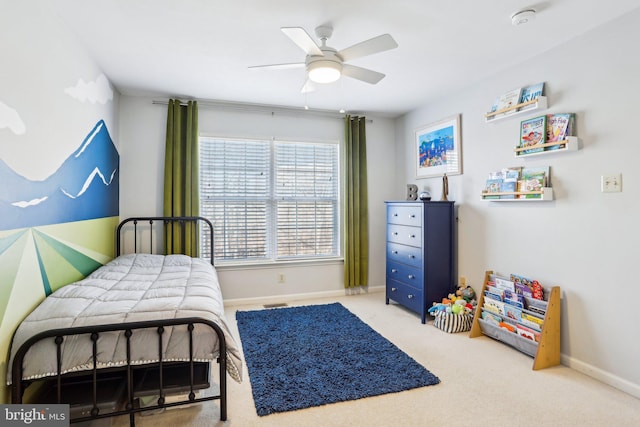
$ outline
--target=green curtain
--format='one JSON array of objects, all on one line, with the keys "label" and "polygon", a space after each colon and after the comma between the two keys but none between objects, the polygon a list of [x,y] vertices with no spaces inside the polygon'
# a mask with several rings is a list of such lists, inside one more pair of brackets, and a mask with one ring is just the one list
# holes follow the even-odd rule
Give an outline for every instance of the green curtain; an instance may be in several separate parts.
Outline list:
[{"label": "green curtain", "polygon": [[346,178],[345,203],[345,246],[344,269],[344,288],[352,288],[368,285],[368,204],[367,181],[366,144],[365,118],[347,115],[345,119],[345,174]]},{"label": "green curtain", "polygon": [[[170,99],[168,106],[165,153],[164,190],[164,205],[163,212],[164,216],[199,216],[199,167],[198,144],[198,107],[196,101],[189,101],[186,105],[177,100]],[[194,222],[166,227],[165,238],[165,254],[180,253],[194,257],[198,256],[199,241],[198,236],[198,226]]]}]

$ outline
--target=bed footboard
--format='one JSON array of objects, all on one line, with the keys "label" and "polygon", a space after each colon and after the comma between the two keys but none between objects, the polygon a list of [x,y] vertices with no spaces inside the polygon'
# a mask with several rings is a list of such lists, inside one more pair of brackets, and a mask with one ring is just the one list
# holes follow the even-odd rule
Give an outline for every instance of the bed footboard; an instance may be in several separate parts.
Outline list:
[{"label": "bed footboard", "polygon": [[[63,379],[69,375],[62,373],[62,345],[67,337],[78,335],[88,335],[92,342],[92,370],[85,372],[92,377],[91,415],[70,419],[74,423],[129,414],[130,425],[135,426],[135,413],[213,400],[220,400],[220,419],[224,422],[227,418],[227,408],[226,359],[227,347],[223,330],[214,322],[199,318],[183,318],[181,319],[170,319],[57,329],[45,331],[34,336],[24,343],[16,353],[12,366],[12,403],[17,404],[22,403],[25,388],[35,380],[23,380],[23,360],[31,346],[40,341],[50,339],[54,341],[56,348],[57,374],[53,377],[56,384],[56,403],[64,402],[62,392]],[[101,333],[119,331],[125,336],[127,361],[125,366],[117,368],[120,372],[124,371],[126,400],[123,408],[110,412],[102,413],[98,405],[98,381],[105,370],[98,368],[98,357]],[[185,327],[188,332],[189,342],[189,360],[184,363],[188,364],[189,380],[185,386],[189,388],[188,399],[174,402],[166,402],[166,387],[164,382],[166,369],[170,365],[163,357],[163,339],[166,327]],[[218,337],[219,394],[201,397],[196,397],[196,382],[194,376],[194,368],[197,362],[193,358],[194,342],[193,344],[195,324],[202,324],[212,329]],[[134,370],[149,366],[157,368],[158,373],[157,404],[143,407],[135,407],[135,397]],[[136,332],[142,329],[155,329],[158,337],[158,361],[150,365],[138,365],[131,359],[132,339]]]}]

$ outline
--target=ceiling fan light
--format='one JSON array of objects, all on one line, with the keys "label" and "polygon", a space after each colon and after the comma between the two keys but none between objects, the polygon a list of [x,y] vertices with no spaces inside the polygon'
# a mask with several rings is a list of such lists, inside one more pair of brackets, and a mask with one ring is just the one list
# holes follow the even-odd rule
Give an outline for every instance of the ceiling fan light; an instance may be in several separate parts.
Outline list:
[{"label": "ceiling fan light", "polygon": [[311,81],[318,83],[332,83],[339,79],[341,75],[341,64],[333,61],[325,60],[313,61],[308,66],[308,76]]}]

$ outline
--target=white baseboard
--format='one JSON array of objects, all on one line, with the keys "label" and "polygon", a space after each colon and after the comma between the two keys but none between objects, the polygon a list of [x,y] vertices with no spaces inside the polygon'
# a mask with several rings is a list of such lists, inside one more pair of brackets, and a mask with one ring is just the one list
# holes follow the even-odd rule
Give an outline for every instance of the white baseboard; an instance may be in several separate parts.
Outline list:
[{"label": "white baseboard", "polygon": [[639,399],[640,397],[640,385],[636,384],[586,363],[564,355],[561,355],[561,363],[566,366],[613,387]]},{"label": "white baseboard", "polygon": [[286,303],[308,299],[321,298],[340,297],[350,295],[356,295],[360,293],[376,293],[385,291],[385,286],[371,286],[364,289],[358,288],[354,290],[345,289],[343,290],[327,291],[307,293],[280,295],[249,298],[225,299],[224,302],[225,306],[257,305],[261,305],[279,303]]}]

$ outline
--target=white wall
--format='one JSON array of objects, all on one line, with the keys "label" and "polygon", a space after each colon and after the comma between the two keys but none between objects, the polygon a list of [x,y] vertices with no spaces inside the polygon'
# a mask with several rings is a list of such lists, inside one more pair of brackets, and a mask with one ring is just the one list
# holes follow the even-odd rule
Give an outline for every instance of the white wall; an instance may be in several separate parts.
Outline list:
[{"label": "white wall", "polygon": [[[546,285],[559,285],[562,290],[562,362],[640,397],[640,368],[636,362],[640,349],[636,337],[634,257],[640,230],[634,220],[640,208],[636,156],[639,152],[634,124],[640,108],[634,101],[639,88],[640,65],[634,42],[639,37],[640,12],[635,12],[519,66],[429,104],[395,121],[376,118],[367,125],[369,168],[371,254],[370,286],[384,285],[384,200],[404,198],[406,183],[414,182],[431,191],[434,199],[440,199],[441,179],[415,179],[413,144],[415,129],[454,114],[462,114],[463,175],[450,177],[450,198],[459,205],[458,244],[459,274],[467,277],[471,285],[479,290],[486,269],[508,274],[512,272],[534,277]],[[162,173],[166,107],[151,104],[151,99],[122,96],[120,101],[121,217],[162,213]],[[573,112],[577,114],[577,133],[583,143],[579,151],[515,160],[513,151],[518,139],[519,117],[486,124],[483,116],[496,96],[511,88],[544,81],[549,103],[548,112]],[[342,264],[333,265],[242,269],[220,269],[224,298],[233,299],[271,297],[275,300],[285,295],[342,291]],[[225,112],[200,108],[200,131],[227,136],[331,139],[342,140],[342,121],[335,119],[314,119],[234,111]],[[555,202],[492,203],[479,198],[488,172],[512,165],[551,165]],[[600,175],[622,172],[623,193],[600,193]],[[286,284],[276,285],[277,273],[283,271],[287,276]]]},{"label": "white wall", "polygon": [[[459,274],[466,276],[476,291],[481,287],[485,270],[520,274],[537,279],[547,286],[558,285],[562,291],[562,322],[561,329],[563,362],[640,397],[640,343],[638,339],[635,265],[640,231],[637,220],[640,209],[638,163],[640,152],[637,128],[640,106],[636,101],[640,88],[640,58],[635,54],[640,33],[640,11],[636,11],[521,65],[411,112],[397,121],[396,138],[403,147],[395,167],[414,164],[413,142],[415,129],[453,114],[462,114],[463,174],[450,178],[450,198],[459,204]],[[543,80],[550,107],[543,113],[572,112],[577,114],[577,133],[583,144],[579,151],[516,159],[512,152],[517,143],[521,116],[487,124],[483,117],[496,96],[513,88],[535,83]],[[483,201],[480,195],[489,172],[513,165],[550,165],[555,202],[499,203]],[[438,179],[416,180],[412,166],[398,176],[398,183],[415,182],[421,187],[428,186],[437,200],[442,182]],[[622,172],[622,193],[600,193],[600,175]]]},{"label": "white wall", "polygon": [[[161,214],[165,131],[166,127],[166,106],[152,104],[152,99],[146,98],[122,96],[120,102],[121,181],[120,206],[121,217]],[[277,264],[264,267],[220,267],[218,271],[225,300],[248,299],[257,298],[277,301],[286,296],[311,293],[324,294],[343,292],[343,265],[341,261],[318,265],[310,263],[296,264]],[[245,137],[337,141],[343,142],[344,125],[342,118],[329,118],[311,115],[305,116],[281,113],[229,110],[225,111],[201,104],[199,108],[199,126],[201,134],[231,137]],[[394,152],[394,123],[391,119],[368,117],[374,121],[367,123],[368,177],[370,216],[370,288],[384,286],[385,270],[384,258],[385,226],[384,200],[403,197],[403,186],[394,187],[394,162],[390,161]],[[285,283],[277,284],[277,277],[280,272],[285,273]]]}]

